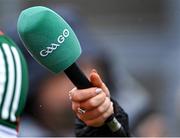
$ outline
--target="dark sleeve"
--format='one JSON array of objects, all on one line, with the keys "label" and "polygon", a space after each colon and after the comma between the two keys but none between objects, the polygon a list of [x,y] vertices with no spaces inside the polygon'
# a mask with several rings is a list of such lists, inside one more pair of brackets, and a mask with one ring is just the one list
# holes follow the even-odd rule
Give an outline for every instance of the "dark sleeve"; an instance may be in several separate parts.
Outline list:
[{"label": "dark sleeve", "polygon": [[[80,120],[81,119],[76,118],[75,125],[76,126],[75,129],[75,133],[77,137],[114,137],[118,135],[111,132],[107,125],[105,123],[103,126],[99,127],[90,127],[88,126]],[[119,122],[120,122],[123,127],[125,131],[127,137],[128,136],[130,136],[129,130],[128,117],[128,116],[124,111],[118,104],[115,100],[111,99],[113,103],[114,108],[114,112],[115,116]],[[121,137],[125,136],[125,135],[121,134],[119,135],[118,136]]]}]

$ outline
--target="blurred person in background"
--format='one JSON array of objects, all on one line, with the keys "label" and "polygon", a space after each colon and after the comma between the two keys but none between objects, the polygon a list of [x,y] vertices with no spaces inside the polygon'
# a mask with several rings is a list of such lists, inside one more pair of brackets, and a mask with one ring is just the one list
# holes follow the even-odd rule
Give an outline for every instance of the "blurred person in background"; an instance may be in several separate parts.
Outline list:
[{"label": "blurred person in background", "polygon": [[26,100],[28,87],[28,80],[27,65],[23,55],[22,54],[14,42],[7,36],[5,36],[0,30],[0,136],[1,138],[10,137],[16,138],[18,134],[20,121],[22,115]]},{"label": "blurred person in background", "polygon": [[[123,65],[118,69],[121,77],[117,78],[113,71],[112,59],[106,50],[107,49],[101,49],[102,45],[107,45],[96,39],[96,36],[89,30],[87,25],[83,17],[79,14],[78,10],[75,6],[66,4],[68,5],[61,6],[59,7],[58,5],[54,6],[49,6],[53,9],[65,19],[71,26],[77,35],[82,47],[82,55],[80,58],[80,65],[84,68],[87,75],[88,76],[91,71],[92,68],[95,68],[105,82],[105,83],[111,91],[111,95],[115,98],[122,107],[127,111],[130,116],[130,121],[132,125],[136,124],[136,120],[140,119],[141,114],[146,114],[146,113],[151,111],[153,107],[150,106],[151,102],[151,98],[147,90],[143,87],[140,84],[136,79],[132,77]],[[118,87],[116,81],[120,81],[120,86],[118,83]]]}]

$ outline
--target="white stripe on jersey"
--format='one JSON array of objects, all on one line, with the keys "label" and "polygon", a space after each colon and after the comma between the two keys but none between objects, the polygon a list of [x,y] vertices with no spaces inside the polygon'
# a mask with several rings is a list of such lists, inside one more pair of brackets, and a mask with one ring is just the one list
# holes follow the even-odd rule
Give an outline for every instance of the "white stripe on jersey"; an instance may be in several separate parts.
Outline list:
[{"label": "white stripe on jersey", "polygon": [[12,122],[13,120],[13,122],[16,121],[16,117],[15,114],[17,110],[19,102],[21,90],[22,77],[22,73],[21,64],[20,57],[16,49],[17,48],[11,47],[11,49],[15,59],[16,69],[16,77],[17,75],[16,80],[16,82],[15,95],[12,106],[10,118]]},{"label": "white stripe on jersey", "polygon": [[11,102],[12,100],[14,88],[15,80],[15,72],[14,65],[15,67],[12,54],[10,50],[10,46],[9,48],[8,44],[3,43],[2,46],[4,51],[7,58],[8,70],[9,75],[8,76],[8,81],[7,90],[4,101],[2,109],[2,114],[1,112],[2,119],[8,119],[9,115],[9,111]]},{"label": "white stripe on jersey", "polygon": [[4,91],[5,89],[6,75],[6,70],[5,63],[2,51],[1,50],[0,48],[0,106],[2,101]]},{"label": "white stripe on jersey", "polygon": [[[0,69],[0,73],[2,73],[6,72],[5,66],[5,62],[4,59],[5,61],[2,50],[0,48],[0,64],[1,68]],[[2,78],[1,77],[0,82],[4,82],[4,78]]]}]

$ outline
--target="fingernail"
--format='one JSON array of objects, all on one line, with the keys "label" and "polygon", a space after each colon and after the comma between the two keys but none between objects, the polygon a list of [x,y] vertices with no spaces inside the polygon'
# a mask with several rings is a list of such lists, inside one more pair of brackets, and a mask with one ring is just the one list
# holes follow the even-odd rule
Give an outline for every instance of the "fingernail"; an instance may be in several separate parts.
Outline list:
[{"label": "fingernail", "polygon": [[97,88],[96,91],[97,95],[98,94],[103,91],[102,90],[101,88]]},{"label": "fingernail", "polygon": [[92,69],[92,73],[93,72],[97,73],[96,69]]},{"label": "fingernail", "polygon": [[69,98],[71,101],[72,97],[71,94],[69,92]]},{"label": "fingernail", "polygon": [[70,94],[74,91],[78,89],[75,87],[73,89],[69,91]]},{"label": "fingernail", "polygon": [[75,87],[69,92],[72,92],[78,89]]},{"label": "fingernail", "polygon": [[73,91],[77,90],[77,88],[75,86],[73,89],[69,91],[69,98],[71,101],[72,97]]}]

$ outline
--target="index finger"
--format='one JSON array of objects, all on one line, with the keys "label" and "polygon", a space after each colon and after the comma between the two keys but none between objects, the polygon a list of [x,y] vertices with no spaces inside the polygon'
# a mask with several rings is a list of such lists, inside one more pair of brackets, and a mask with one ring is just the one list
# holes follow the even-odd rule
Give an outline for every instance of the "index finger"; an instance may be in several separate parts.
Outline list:
[{"label": "index finger", "polygon": [[102,92],[102,89],[94,87],[92,88],[84,89],[78,90],[80,89],[74,89],[69,92],[70,96],[71,96],[71,100],[77,102],[81,102],[93,97],[97,95]]}]

